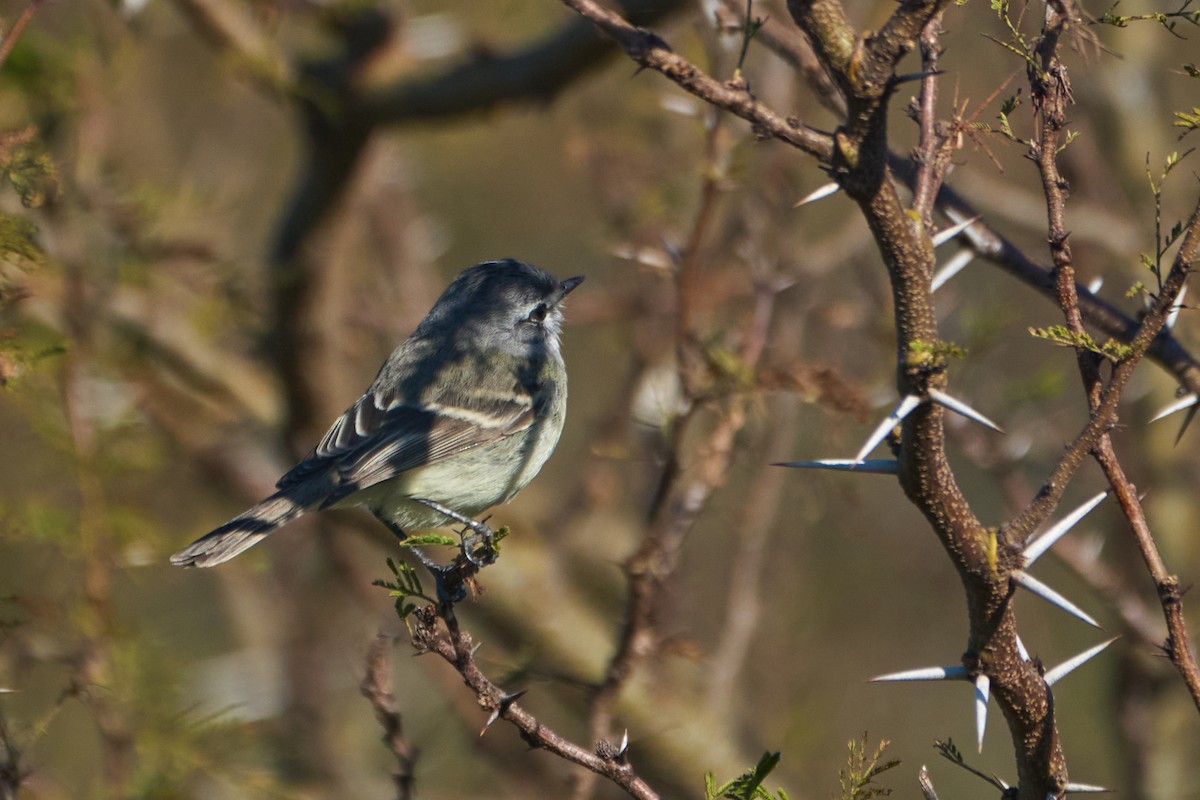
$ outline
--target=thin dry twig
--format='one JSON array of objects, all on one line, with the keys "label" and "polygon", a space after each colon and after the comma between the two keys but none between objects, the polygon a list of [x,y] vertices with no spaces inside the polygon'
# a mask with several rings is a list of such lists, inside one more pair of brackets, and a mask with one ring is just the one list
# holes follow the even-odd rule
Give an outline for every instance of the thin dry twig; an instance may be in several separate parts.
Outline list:
[{"label": "thin dry twig", "polygon": [[378,721],[384,730],[382,740],[396,761],[396,768],[392,774],[397,800],[410,800],[415,794],[415,766],[419,751],[404,737],[402,717],[391,689],[392,684],[390,666],[389,651],[395,642],[395,638],[380,631],[370,646],[366,660],[366,670],[360,685],[360,691],[369,702]]},{"label": "thin dry twig", "polygon": [[832,137],[827,133],[812,128],[793,118],[785,118],[755,98],[742,81],[720,82],[709,76],[692,63],[675,52],[656,34],[633,26],[619,15],[591,0],[562,0],[563,3],[591,21],[604,33],[620,45],[633,60],[642,66],[659,72],[683,89],[712,105],[730,112],[752,124],[757,133],[782,140],[828,163],[832,155]]},{"label": "thin dry twig", "polygon": [[931,214],[937,194],[945,174],[953,148],[946,148],[947,138],[939,128],[937,118],[938,67],[941,51],[940,44],[942,13],[931,18],[920,34],[920,44],[923,75],[915,113],[919,128],[919,141],[916,153],[917,173],[912,204],[913,211],[926,226],[927,230],[932,230]]},{"label": "thin dry twig", "polygon": [[[1055,269],[1058,297],[1069,331],[1080,336],[1085,333],[1079,307],[1065,215],[1067,185],[1057,168],[1057,155],[1062,151],[1061,134],[1066,124],[1066,109],[1072,100],[1067,68],[1058,57],[1058,44],[1063,32],[1074,20],[1052,6],[1047,11],[1043,34],[1035,49],[1041,69],[1030,71],[1031,89],[1039,130],[1034,154],[1045,192],[1049,227],[1049,242]],[[1103,387],[1097,355],[1077,346],[1077,359],[1093,421],[1100,432],[1092,452],[1114,491],[1155,584],[1168,628],[1168,639],[1162,647],[1182,677],[1196,706],[1200,711],[1200,673],[1184,619],[1179,579],[1168,571],[1157,548],[1135,488],[1122,469],[1107,428],[1116,421],[1115,404],[1121,389],[1109,392],[1118,378],[1114,375],[1109,387]],[[1158,315],[1147,315],[1142,327],[1150,338],[1157,337],[1182,290],[1200,246],[1200,204],[1191,217],[1183,242],[1154,306]],[[1102,415],[1100,408],[1102,393],[1112,395],[1113,402]]]},{"label": "thin dry twig", "polygon": [[[638,548],[624,566],[630,585],[622,631],[603,678],[592,697],[589,728],[595,741],[612,735],[615,700],[639,663],[655,651],[658,644],[657,618],[663,590],[673,576],[684,540],[715,490],[724,483],[735,449],[735,438],[746,422],[745,398],[737,393],[713,399],[699,373],[706,368],[691,314],[699,299],[697,280],[704,240],[713,227],[720,193],[715,169],[706,170],[699,203],[687,242],[675,273],[678,297],[675,324],[675,349],[682,391],[681,411],[672,422],[668,436],[666,459],[651,508],[650,521]],[[758,293],[755,311],[747,327],[738,356],[745,370],[754,371],[762,354],[774,306],[775,293],[764,280]],[[683,446],[699,410],[705,406],[717,408],[718,420],[692,452],[699,455],[699,462],[685,474]],[[720,120],[709,128],[707,146],[710,168],[723,158],[720,152]],[[591,796],[593,782],[582,778],[571,795],[577,800]]]},{"label": "thin dry twig", "polygon": [[35,13],[46,0],[31,0],[0,41],[0,66],[5,62],[25,28],[32,19]]}]

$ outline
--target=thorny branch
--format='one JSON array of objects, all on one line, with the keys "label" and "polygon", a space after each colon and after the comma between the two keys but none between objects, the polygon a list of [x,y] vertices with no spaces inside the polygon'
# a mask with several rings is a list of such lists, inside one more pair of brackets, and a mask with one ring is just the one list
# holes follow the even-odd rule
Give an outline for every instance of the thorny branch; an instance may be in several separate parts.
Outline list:
[{"label": "thorny branch", "polygon": [[[1040,68],[1029,72],[1036,119],[1039,127],[1034,156],[1041,175],[1047,205],[1049,242],[1057,280],[1058,300],[1070,332],[1082,335],[1084,329],[1076,292],[1074,269],[1065,217],[1067,183],[1058,171],[1057,156],[1062,149],[1061,134],[1065,127],[1066,109],[1072,100],[1067,69],[1058,56],[1058,45],[1062,35],[1075,20],[1053,6],[1048,6],[1043,34],[1035,49]],[[1182,596],[1178,578],[1168,571],[1158,551],[1136,491],[1119,462],[1108,431],[1116,421],[1115,402],[1121,390],[1112,391],[1113,400],[1101,414],[1100,403],[1104,391],[1097,355],[1076,347],[1080,373],[1098,435],[1092,453],[1112,487],[1157,588],[1169,632],[1163,648],[1185,682],[1196,708],[1200,711],[1200,675],[1182,611]],[[1171,269],[1135,340],[1151,341],[1157,337],[1176,302],[1200,250],[1200,205],[1196,207]],[[1118,367],[1132,369],[1144,351],[1144,347]],[[1119,378],[1114,374],[1109,387]]]},{"label": "thorny branch", "polygon": [[826,162],[832,156],[832,141],[830,135],[808,126],[793,118],[785,118],[755,98],[742,82],[721,82],[709,76],[689,61],[675,52],[656,34],[633,26],[619,15],[591,0],[561,0],[566,5],[593,22],[602,32],[620,45],[633,60],[642,66],[659,72],[686,91],[713,105],[750,122],[761,135],[784,141]]},{"label": "thorny branch", "polygon": [[[902,394],[920,393],[945,385],[944,364],[910,360],[910,345],[936,343],[937,336],[928,289],[933,260],[928,240],[912,230],[890,179],[884,110],[893,85],[895,64],[916,42],[919,32],[931,30],[942,8],[941,3],[904,2],[876,35],[859,40],[837,2],[793,0],[788,7],[848,104],[848,123],[835,134],[833,152],[780,136],[832,166],[841,187],[862,207],[892,278],[898,338],[898,378]],[[941,413],[927,405],[910,416],[903,427],[900,451],[901,479],[911,500],[925,513],[966,580],[972,621],[968,665],[991,676],[996,697],[1010,724],[1017,755],[1022,797],[1060,795],[1066,784],[1066,770],[1046,686],[1017,652],[1004,564],[988,566],[986,535],[958,489],[945,457]],[[1056,505],[1066,482],[1084,456],[1098,445],[1112,421],[1118,398],[1135,365],[1157,337],[1162,322],[1153,311],[1131,337],[1133,355],[1118,367],[1105,390],[1090,391],[1093,419],[1062,460],[1036,501],[1002,531],[998,541],[1020,544]],[[624,24],[616,15],[586,0],[563,0],[616,39],[637,62],[657,70],[699,97],[753,121],[771,117],[758,107],[732,102],[726,93],[730,85],[697,80],[698,72],[653,36]],[[1076,314],[1072,324],[1083,328],[1065,228],[1051,220],[1055,291]],[[929,75],[923,87],[923,154],[934,151],[931,111],[936,77]],[[917,202],[926,214],[939,182],[927,162],[916,173]],[[936,58],[936,37],[930,33],[925,42],[926,63]],[[1066,190],[1058,176],[1047,173],[1047,193]],[[1065,70],[1048,70],[1050,79],[1065,81]]]},{"label": "thorny branch", "polygon": [[[986,218],[951,186],[942,183],[937,189],[936,208],[954,221],[979,219],[962,233],[962,238],[980,258],[993,264],[1037,291],[1050,297],[1056,297],[1057,282],[1052,270],[1041,265],[989,224]],[[795,34],[793,29],[769,17],[755,38],[790,64],[797,66],[825,106],[836,113],[845,115],[845,101],[824,70],[816,61],[812,49]],[[1200,395],[1200,364],[1168,330],[1164,328],[1152,342],[1148,356],[1175,377],[1184,390]],[[1078,284],[1075,289],[1083,320],[1108,335],[1127,342],[1135,336],[1140,322]],[[906,183],[918,198],[918,168],[909,157],[890,151],[887,162],[895,176]],[[733,0],[725,0],[728,13],[738,14],[744,25],[743,6]],[[921,85],[931,82],[937,76],[929,76]],[[914,198],[914,210],[919,210],[920,204]]]},{"label": "thorny branch", "polygon": [[638,775],[628,761],[624,747],[604,741],[598,742],[595,751],[590,751],[566,739],[544,724],[521,706],[518,700],[523,693],[513,695],[505,693],[480,670],[474,658],[475,646],[470,635],[461,630],[452,606],[444,604],[440,607],[431,604],[415,611],[408,617],[414,645],[420,653],[433,652],[450,664],[474,693],[480,706],[491,714],[479,735],[484,735],[496,719],[503,719],[517,728],[523,740],[532,748],[545,750],[594,772],[622,788],[631,796],[640,800],[658,800],[659,795]]}]

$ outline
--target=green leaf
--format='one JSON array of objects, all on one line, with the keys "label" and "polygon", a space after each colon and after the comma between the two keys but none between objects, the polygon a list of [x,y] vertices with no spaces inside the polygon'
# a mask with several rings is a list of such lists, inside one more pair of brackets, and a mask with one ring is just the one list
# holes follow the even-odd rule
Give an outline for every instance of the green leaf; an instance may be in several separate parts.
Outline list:
[{"label": "green leaf", "polygon": [[781,756],[779,752],[765,752],[754,767],[741,775],[717,787],[712,773],[705,773],[705,792],[706,800],[787,800],[787,794],[781,791],[774,795],[762,787],[762,783],[780,762]]},{"label": "green leaf", "polygon": [[33,142],[18,144],[4,152],[4,148],[0,148],[0,177],[8,181],[17,192],[23,205],[28,208],[40,207],[48,197],[57,193],[58,183],[57,170],[49,155]]},{"label": "green leaf", "polygon": [[1044,328],[1029,328],[1029,333],[1033,336],[1064,347],[1069,347],[1094,353],[1115,363],[1122,361],[1132,355],[1133,349],[1131,345],[1110,338],[1102,343],[1098,343],[1086,332],[1073,332],[1061,325],[1057,325]]},{"label": "green leaf", "polygon": [[458,546],[458,541],[455,537],[443,534],[432,533],[422,534],[423,535],[410,536],[398,543],[403,547],[410,547],[436,545],[449,546]]},{"label": "green leaf", "polygon": [[882,739],[873,754],[868,757],[868,736],[865,731],[860,741],[848,740],[849,755],[846,768],[839,772],[841,791],[840,800],[870,800],[871,798],[890,795],[892,790],[877,783],[875,779],[883,773],[899,765],[900,761],[895,759],[880,763],[880,758],[890,743]]}]

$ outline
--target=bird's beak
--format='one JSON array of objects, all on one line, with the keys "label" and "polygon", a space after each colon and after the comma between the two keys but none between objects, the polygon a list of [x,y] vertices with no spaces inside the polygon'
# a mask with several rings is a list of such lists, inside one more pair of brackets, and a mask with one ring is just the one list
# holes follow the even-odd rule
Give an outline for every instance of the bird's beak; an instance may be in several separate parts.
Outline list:
[{"label": "bird's beak", "polygon": [[584,276],[577,276],[563,280],[559,285],[550,300],[549,305],[554,306],[561,302],[566,296],[584,281]]}]

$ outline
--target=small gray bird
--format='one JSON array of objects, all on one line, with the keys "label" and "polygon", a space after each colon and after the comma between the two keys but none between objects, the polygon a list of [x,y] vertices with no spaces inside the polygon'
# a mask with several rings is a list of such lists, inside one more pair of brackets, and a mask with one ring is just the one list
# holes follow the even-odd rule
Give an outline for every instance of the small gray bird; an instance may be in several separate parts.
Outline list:
[{"label": "small gray bird", "polygon": [[364,506],[395,533],[462,522],[514,497],[539,471],[557,444],[566,416],[567,376],[559,345],[563,299],[584,280],[578,276],[561,281],[529,263],[509,259],[478,264],[465,270],[451,283],[413,334],[388,357],[371,386],[331,427],[313,451],[277,481],[277,492],[171,557],[174,565],[210,567],[232,558],[307,511],[346,506]]}]

